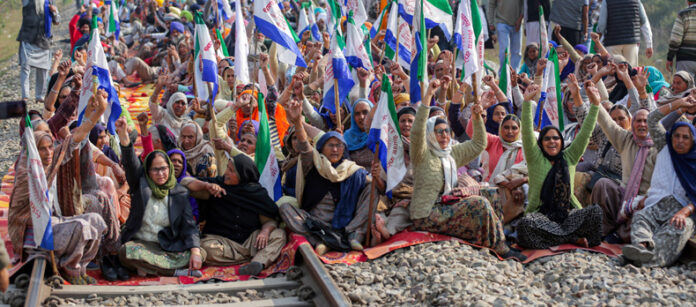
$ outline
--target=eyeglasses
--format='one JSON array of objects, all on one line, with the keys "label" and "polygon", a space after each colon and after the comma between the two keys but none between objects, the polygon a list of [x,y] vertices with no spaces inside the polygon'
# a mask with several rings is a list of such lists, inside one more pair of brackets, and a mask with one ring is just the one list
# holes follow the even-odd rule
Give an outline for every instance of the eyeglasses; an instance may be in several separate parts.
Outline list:
[{"label": "eyeglasses", "polygon": [[156,174],[161,173],[167,173],[169,172],[169,168],[168,166],[164,166],[164,167],[155,168],[151,168],[150,171]]},{"label": "eyeglasses", "polygon": [[342,143],[327,143],[325,146],[331,149],[334,149],[339,150],[344,148],[346,146]]},{"label": "eyeglasses", "polygon": [[556,135],[557,136],[544,136],[542,140],[545,141],[558,141],[562,138],[561,137]]},{"label": "eyeglasses", "polygon": [[446,128],[442,129],[434,129],[435,134],[438,135],[442,135],[449,134],[451,130],[450,128]]}]

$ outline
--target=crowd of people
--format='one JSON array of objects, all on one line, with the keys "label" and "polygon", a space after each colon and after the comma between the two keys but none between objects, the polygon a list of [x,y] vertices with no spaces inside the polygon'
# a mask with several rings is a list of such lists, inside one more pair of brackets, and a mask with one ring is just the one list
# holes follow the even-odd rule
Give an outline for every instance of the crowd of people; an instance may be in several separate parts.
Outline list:
[{"label": "crowd of people", "polygon": [[[670,81],[656,67],[639,65],[639,45],[652,57],[652,36],[649,21],[640,0],[490,0],[480,5],[488,44],[498,44],[500,64],[509,61],[509,76],[499,74],[507,69],[480,70],[472,80],[461,80],[453,44],[438,26],[431,29],[426,43],[428,80],[415,104],[410,94],[409,68],[385,56],[384,28],[366,21],[364,27],[380,29],[373,39],[366,37],[374,67],[353,69],[354,87],[335,113],[322,106],[325,70],[330,64],[332,1],[314,0],[311,13],[322,36],[300,30],[298,46],[308,67],[291,66],[277,58],[287,50],[255,30],[252,5],[243,0],[243,20],[247,30],[252,80],[265,79],[265,84],[240,82],[234,58],[217,53],[218,93],[210,102],[197,99],[193,88],[196,66],[193,16],[200,13],[214,30],[216,1],[122,1],[119,8],[120,38],[107,34],[106,6],[77,2],[78,12],[69,18],[70,54],[49,53],[50,37],[45,26],[61,22],[57,9],[45,0],[24,0],[19,56],[23,98],[29,99],[29,71],[36,70],[36,98],[45,108],[29,114],[50,194],[56,261],[64,277],[73,284],[91,284],[97,282],[85,272],[90,262],[98,264],[106,280],[126,280],[132,275],[201,276],[201,265],[220,266],[242,264],[239,274],[256,275],[275,261],[288,239],[288,230],[306,237],[319,256],[329,251],[363,250],[407,229],[450,235],[492,250],[504,259],[525,260],[520,249],[543,249],[566,243],[592,248],[604,242],[624,244],[623,255],[636,265],[669,266],[675,262],[694,231],[696,192],[696,89],[694,77],[696,63],[696,0],[679,13],[669,42],[668,71],[676,63],[676,71]],[[100,88],[88,103],[79,126],[75,120],[84,81],[89,40],[99,32],[116,90],[152,83],[155,87],[148,101],[151,123],[146,111],[132,118],[125,108],[111,135],[100,120],[109,105],[107,92]],[[382,83],[390,81],[407,172],[396,188],[386,191],[386,172],[368,144],[368,134],[380,99]],[[15,165],[16,175],[9,208],[9,233],[17,261],[43,251],[35,248],[29,199],[26,153],[22,150]],[[282,197],[275,201],[261,183],[255,155],[260,126],[259,96],[262,91],[272,148],[282,175]],[[562,95],[558,99],[564,127],[540,126],[539,115],[545,72],[550,63],[543,50],[555,49]],[[219,34],[211,30],[216,49],[236,50],[235,24],[227,24]],[[303,1],[281,1],[281,11],[291,27],[297,27]],[[372,22],[382,10],[380,0],[363,3]],[[549,24],[549,47],[542,44],[542,15]],[[455,12],[461,1],[448,1]],[[346,28],[345,17],[335,26]]]}]

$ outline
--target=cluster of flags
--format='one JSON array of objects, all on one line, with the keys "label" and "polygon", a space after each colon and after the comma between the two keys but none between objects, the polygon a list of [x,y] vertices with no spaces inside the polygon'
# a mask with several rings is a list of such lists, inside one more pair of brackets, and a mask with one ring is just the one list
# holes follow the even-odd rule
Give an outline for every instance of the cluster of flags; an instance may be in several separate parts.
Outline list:
[{"label": "cluster of flags", "polygon": [[[336,106],[344,104],[350,91],[355,85],[353,71],[358,68],[371,69],[373,66],[369,41],[385,29],[385,56],[410,70],[410,96],[413,103],[421,101],[428,80],[427,61],[428,28],[440,27],[448,40],[452,39],[456,46],[455,65],[462,70],[461,79],[470,82],[472,76],[484,68],[483,51],[484,31],[477,0],[462,0],[458,7],[455,24],[451,23],[453,12],[446,0],[391,0],[381,12],[370,31],[363,25],[368,19],[362,0],[328,0],[328,31],[333,32],[324,79],[323,106],[332,113],[336,113]],[[257,0],[253,2],[253,21],[257,30],[279,46],[278,60],[294,66],[307,67],[304,57],[298,46],[299,38],[297,34],[311,33],[310,39],[316,41],[323,40],[317,25],[314,9],[311,3],[302,3],[296,32],[285,18],[278,0]],[[405,174],[403,151],[389,78],[384,75],[380,101],[369,134],[369,147],[376,151],[387,174],[387,191],[394,187]],[[89,44],[87,74],[95,77],[86,79],[80,96],[78,125],[82,120],[87,103],[93,93],[92,86],[105,89],[109,97],[109,106],[102,119],[107,125],[108,131],[115,135],[114,122],[122,112],[99,38],[98,29],[95,24]],[[194,15],[195,26],[194,41],[194,80],[197,99],[212,103],[218,89],[216,53],[228,56],[226,48],[216,51],[208,29],[201,14]],[[551,124],[563,129],[563,119],[557,55],[553,49],[549,50],[543,11],[540,7],[540,32],[542,56],[548,54],[549,61],[546,68],[535,124],[541,127]],[[222,43],[222,36],[218,28],[218,21],[235,22],[235,77],[243,83],[250,83],[248,59],[249,42],[242,12],[242,1],[235,0],[234,13],[227,0],[217,0],[215,34]],[[280,173],[271,143],[267,116],[264,103],[264,94],[258,93],[260,124],[256,153],[256,162],[261,174],[261,182],[274,200],[280,198]],[[106,36],[118,39],[120,30],[118,15],[119,4],[114,0],[106,0],[107,14]],[[500,87],[507,96],[511,96],[509,67],[507,57],[502,68]],[[342,33],[341,16],[347,16],[344,24],[346,33]]]}]

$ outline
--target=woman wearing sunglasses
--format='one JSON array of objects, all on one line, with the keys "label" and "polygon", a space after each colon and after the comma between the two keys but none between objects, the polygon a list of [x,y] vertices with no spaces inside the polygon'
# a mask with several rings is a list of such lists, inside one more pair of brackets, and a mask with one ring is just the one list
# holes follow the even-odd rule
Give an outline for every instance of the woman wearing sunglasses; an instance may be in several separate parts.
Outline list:
[{"label": "woman wearing sunglasses", "polygon": [[[522,118],[522,137],[524,153],[528,165],[529,175],[529,204],[517,227],[519,245],[526,248],[543,249],[565,243],[574,243],[585,247],[600,245],[601,239],[602,210],[597,204],[583,209],[573,193],[575,169],[587,146],[596,122],[599,106],[599,99],[592,99],[592,104],[579,132],[572,144],[565,148],[562,133],[556,126],[546,126],[540,131],[538,139],[535,141],[532,107],[530,102],[539,90],[539,85],[532,85],[527,88],[524,99]],[[587,91],[597,91],[593,83],[587,82],[585,86]]]},{"label": "woman wearing sunglasses", "polygon": [[[499,201],[467,193],[465,187],[459,186],[457,170],[477,157],[485,150],[487,142],[485,126],[481,115],[483,111],[480,105],[472,106],[473,133],[472,140],[457,144],[453,143],[450,125],[440,116],[429,117],[430,107],[424,104],[418,108],[411,132],[410,156],[413,170],[414,183],[412,200],[409,207],[411,219],[416,230],[451,235],[468,241],[476,245],[490,248],[504,258],[517,258],[524,261],[524,256],[517,251],[509,248],[505,243],[502,220],[502,207]],[[440,81],[436,79],[431,82],[424,100],[429,101],[435,91],[440,85]]]}]

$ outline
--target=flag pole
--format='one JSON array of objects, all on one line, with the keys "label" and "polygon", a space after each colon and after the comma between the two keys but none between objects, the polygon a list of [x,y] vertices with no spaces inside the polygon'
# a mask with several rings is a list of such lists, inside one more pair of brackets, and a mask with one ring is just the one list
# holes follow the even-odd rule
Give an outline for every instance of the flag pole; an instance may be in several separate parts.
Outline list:
[{"label": "flag pole", "polygon": [[[334,74],[333,82],[334,84],[334,95],[335,105],[336,115],[337,127],[341,132],[342,135],[343,133],[341,117],[340,101],[339,96],[339,94],[338,81]],[[334,73],[335,75],[335,71],[334,69]]]},{"label": "flag pole", "polygon": [[[368,247],[372,247],[371,240],[371,233],[373,221],[373,217],[375,209],[375,200],[376,184],[377,178],[372,178],[370,191],[369,206],[367,226],[366,237],[365,245]],[[374,150],[372,165],[375,165],[375,163],[379,163],[379,154],[380,142],[376,142],[375,145],[375,152]]]},{"label": "flag pole", "polygon": [[51,260],[52,268],[54,275],[56,275],[60,276],[60,274],[57,267],[57,263],[56,263],[54,250],[50,250],[49,253]]},{"label": "flag pole", "polygon": [[456,62],[458,47],[457,49],[456,43],[453,50],[453,56],[451,65],[452,73],[452,84],[450,84],[451,96],[452,98],[454,95],[455,89],[455,85],[457,85],[456,78]]},{"label": "flag pole", "polygon": [[475,72],[472,75],[472,85],[474,100],[474,104],[478,104],[479,102],[478,87],[477,74],[479,73]]}]

